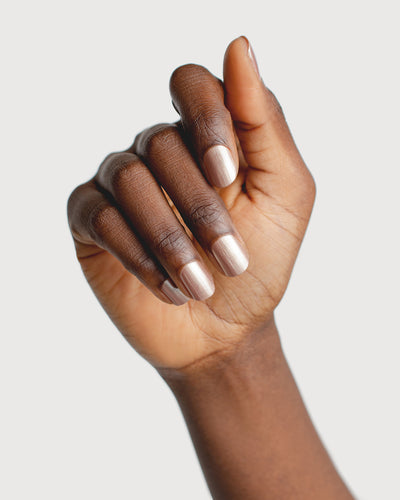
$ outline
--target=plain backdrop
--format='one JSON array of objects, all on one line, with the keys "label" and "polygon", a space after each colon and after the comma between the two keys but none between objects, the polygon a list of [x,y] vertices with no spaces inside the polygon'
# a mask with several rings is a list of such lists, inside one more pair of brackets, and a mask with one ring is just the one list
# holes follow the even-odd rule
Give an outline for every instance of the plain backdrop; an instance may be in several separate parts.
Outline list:
[{"label": "plain backdrop", "polygon": [[84,1],[2,1],[0,10],[1,232],[0,442],[0,498],[7,500],[210,499],[209,495],[175,399],[154,370],[132,350],[112,324],[88,286],[76,260],[66,217],[66,200],[74,187],[92,177],[105,154],[128,147],[139,130],[155,123],[176,120],[168,89],[169,74],[179,65],[190,62],[203,64],[221,78],[224,49],[230,40],[244,33],[252,42],[264,81],[279,98],[299,149],[317,182],[317,198],[312,218],[286,294],[276,313],[285,352],[314,422],[342,475],[359,499],[400,499],[399,319],[400,181],[399,127],[400,103],[398,1],[220,1],[186,2]]}]

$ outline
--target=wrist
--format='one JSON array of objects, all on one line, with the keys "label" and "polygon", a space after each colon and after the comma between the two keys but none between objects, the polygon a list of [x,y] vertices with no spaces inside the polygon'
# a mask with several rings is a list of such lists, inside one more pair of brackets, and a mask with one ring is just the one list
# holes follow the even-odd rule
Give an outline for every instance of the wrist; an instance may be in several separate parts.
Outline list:
[{"label": "wrist", "polygon": [[278,366],[282,366],[282,361],[284,357],[277,328],[273,316],[269,322],[259,329],[252,332],[239,342],[234,345],[200,359],[181,369],[158,369],[159,373],[171,389],[179,401],[187,392],[192,394],[195,389],[197,394],[199,390],[210,388],[215,392],[217,385],[222,389],[230,387],[234,384],[252,383],[274,372]]},{"label": "wrist", "polygon": [[262,329],[255,331],[234,348],[198,361],[179,371],[163,371],[161,374],[173,392],[180,406],[213,498],[234,500],[267,498],[352,499],[351,495],[335,469],[313,426],[284,356],[275,324],[273,319]]}]

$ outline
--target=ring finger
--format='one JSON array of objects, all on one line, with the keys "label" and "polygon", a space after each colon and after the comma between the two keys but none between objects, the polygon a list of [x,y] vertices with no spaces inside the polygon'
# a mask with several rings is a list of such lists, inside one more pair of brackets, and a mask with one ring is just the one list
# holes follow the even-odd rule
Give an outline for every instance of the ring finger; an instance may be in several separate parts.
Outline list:
[{"label": "ring finger", "polygon": [[134,154],[126,152],[109,155],[102,164],[94,179],[100,189],[111,195],[123,217],[130,225],[143,244],[167,272],[177,286],[186,294],[196,300],[205,300],[213,294],[215,289],[212,275],[184,229],[171,209],[159,185],[145,164]]}]

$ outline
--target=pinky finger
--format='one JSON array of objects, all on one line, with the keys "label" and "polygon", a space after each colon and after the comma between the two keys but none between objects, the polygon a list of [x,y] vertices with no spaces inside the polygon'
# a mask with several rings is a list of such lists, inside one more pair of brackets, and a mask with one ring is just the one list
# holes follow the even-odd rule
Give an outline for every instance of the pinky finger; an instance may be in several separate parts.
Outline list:
[{"label": "pinky finger", "polygon": [[95,184],[92,180],[77,187],[70,196],[68,202],[68,221],[74,239],[81,243],[89,245],[95,245],[107,251],[119,260],[124,267],[141,281],[156,297],[165,302],[181,306],[189,300],[174,284],[165,271],[143,245],[116,206],[110,201],[96,188]]}]

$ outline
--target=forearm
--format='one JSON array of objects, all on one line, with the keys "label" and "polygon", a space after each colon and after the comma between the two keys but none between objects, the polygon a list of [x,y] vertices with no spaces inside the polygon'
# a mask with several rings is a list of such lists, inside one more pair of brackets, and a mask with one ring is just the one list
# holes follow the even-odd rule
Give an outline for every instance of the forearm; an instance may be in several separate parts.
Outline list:
[{"label": "forearm", "polygon": [[162,373],[178,401],[186,421],[213,498],[221,500],[298,499],[352,499],[351,495],[336,471],[312,424],[283,354],[275,325],[272,321],[267,328],[248,337],[245,345],[229,355],[210,357],[190,367],[183,373]]}]

